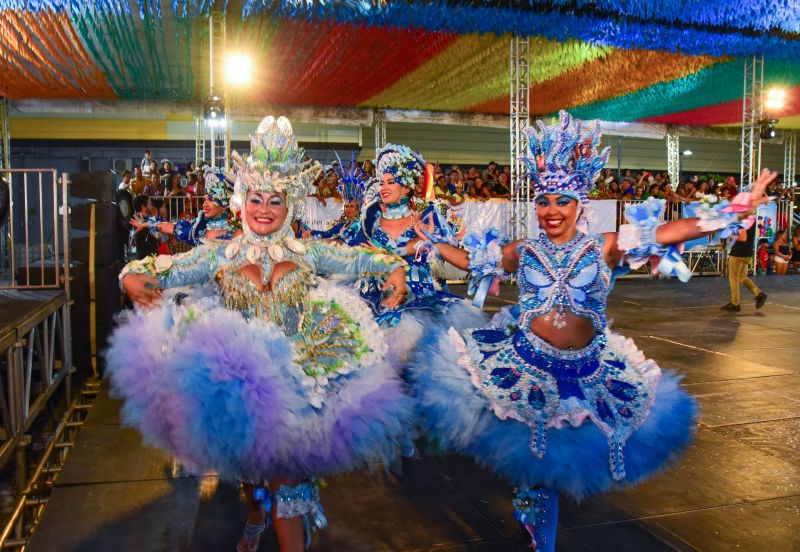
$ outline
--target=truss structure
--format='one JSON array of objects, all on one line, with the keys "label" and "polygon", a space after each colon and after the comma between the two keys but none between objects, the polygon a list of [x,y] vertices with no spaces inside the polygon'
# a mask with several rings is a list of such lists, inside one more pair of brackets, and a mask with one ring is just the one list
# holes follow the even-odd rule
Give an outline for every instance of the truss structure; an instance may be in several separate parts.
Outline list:
[{"label": "truss structure", "polygon": [[530,43],[528,37],[512,37],[510,41],[510,109],[509,121],[510,137],[511,197],[512,201],[511,228],[514,240],[528,237],[528,225],[530,202],[530,179],[526,173],[525,167],[519,158],[524,154],[527,145],[523,130],[529,123],[530,109]]},{"label": "truss structure", "polygon": [[8,100],[5,98],[0,98],[0,168],[6,169],[10,168],[10,129],[8,112],[9,106]]},{"label": "truss structure", "polygon": [[784,131],[784,166],[783,175],[785,185],[790,186],[796,183],[796,178],[797,170],[796,163],[797,135],[795,131]]},{"label": "truss structure", "polygon": [[740,187],[750,186],[757,177],[761,166],[761,151],[760,122],[762,118],[763,96],[764,64],[763,54],[744,59],[744,80],[742,110],[741,167],[740,174]]},{"label": "truss structure", "polygon": [[681,159],[680,143],[678,129],[670,125],[666,136],[667,144],[667,171],[671,182],[674,188],[680,183]]},{"label": "truss structure", "polygon": [[378,150],[385,146],[387,142],[387,128],[385,112],[381,110],[375,110],[373,114],[373,122],[376,156]]}]

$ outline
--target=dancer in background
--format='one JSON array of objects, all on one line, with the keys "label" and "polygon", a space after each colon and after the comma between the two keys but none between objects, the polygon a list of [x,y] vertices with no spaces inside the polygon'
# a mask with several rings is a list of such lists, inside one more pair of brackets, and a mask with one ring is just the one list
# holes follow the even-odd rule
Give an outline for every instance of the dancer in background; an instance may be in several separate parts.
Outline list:
[{"label": "dancer in background", "polygon": [[360,216],[360,211],[369,177],[357,165],[354,152],[351,156],[350,168],[345,168],[337,154],[338,163],[334,168],[339,177],[338,189],[343,202],[343,209],[342,216],[327,230],[321,231],[317,230],[305,231],[306,237],[337,240],[342,243],[351,245],[359,242],[358,235],[358,220]]},{"label": "dancer in background", "polygon": [[147,227],[156,235],[160,233],[174,236],[178,240],[193,246],[199,245],[204,240],[230,240],[238,230],[233,222],[229,208],[233,184],[229,177],[215,167],[206,167],[204,176],[205,182],[205,194],[201,213],[192,220],[180,220],[176,222],[160,221],[149,221],[139,218],[135,218],[130,221],[137,233]]},{"label": "dancer in background", "polygon": [[[368,279],[363,282],[362,295],[372,307],[377,321],[390,335],[388,339],[392,357],[401,368],[405,365],[409,352],[427,331],[435,326],[465,328],[484,324],[487,318],[480,310],[461,297],[442,291],[431,274],[431,264],[438,256],[436,243],[458,243],[455,230],[447,221],[446,213],[439,211],[446,205],[427,203],[420,211],[412,212],[411,201],[427,167],[422,156],[403,145],[388,144],[377,152],[375,164],[378,180],[372,183],[366,193],[356,240],[349,243],[363,243],[404,259],[409,266],[406,282],[411,294],[397,309],[387,309],[382,305],[383,293],[375,281]],[[423,234],[420,230],[423,226],[428,234]]]},{"label": "dancer in background", "polygon": [[[358,469],[369,463],[393,464],[409,446],[406,429],[412,408],[393,366],[386,361],[386,344],[366,305],[352,288],[322,278],[327,275],[371,276],[381,280],[387,309],[399,305],[406,291],[404,262],[399,258],[360,248],[350,248],[317,240],[301,241],[292,237],[291,223],[301,212],[310,183],[319,171],[319,163],[306,161],[287,119],[266,117],[259,126],[246,160],[234,153],[237,180],[231,207],[242,212],[242,234],[228,241],[210,240],[181,255],[157,257],[130,263],[119,276],[125,292],[138,306],[153,310],[124,318],[112,337],[107,364],[114,394],[125,399],[123,421],[138,428],[147,443],[166,449],[195,474],[213,470],[226,480],[267,481],[269,486],[246,485],[251,512],[237,551],[254,552],[271,513],[281,552],[296,552],[303,549],[303,529],[326,526],[314,478]],[[215,293],[200,297],[180,294],[158,307],[161,291],[183,285],[213,285]]]},{"label": "dancer in background", "polygon": [[[631,340],[609,330],[605,305],[616,275],[650,261],[662,272],[687,280],[691,276],[675,245],[719,230],[724,238],[753,222],[739,220],[755,210],[774,174],[762,174],[752,194],[740,197],[732,203],[708,196],[699,210],[699,218],[661,223],[665,201],[652,198],[627,208],[628,222],[618,233],[587,235],[586,220],[589,192],[610,151],[596,152],[601,133],[596,123],[588,131],[562,111],[559,122],[526,129],[530,153],[524,158],[533,184],[540,236],[501,246],[483,244],[499,269],[515,273],[520,292],[517,304],[492,326],[433,335],[423,342],[410,365],[410,380],[429,436],[445,447],[470,456],[516,486],[515,516],[530,532],[536,551],[554,551],[559,493],[578,499],[638,482],[660,469],[690,444],[697,416],[697,402],[679,387],[677,374],[663,373],[655,362],[646,358]],[[469,261],[464,252],[444,245],[439,252],[450,261],[465,267]]]}]

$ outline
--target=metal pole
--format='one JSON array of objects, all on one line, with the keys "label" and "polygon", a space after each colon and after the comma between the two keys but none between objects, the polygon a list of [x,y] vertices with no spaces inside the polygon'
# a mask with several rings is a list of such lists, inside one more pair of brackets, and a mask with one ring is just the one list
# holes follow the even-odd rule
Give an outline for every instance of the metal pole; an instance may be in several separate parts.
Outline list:
[{"label": "metal pole", "polygon": [[525,167],[520,158],[525,152],[526,146],[523,130],[529,124],[530,86],[530,66],[529,55],[530,45],[528,37],[512,37],[510,41],[509,59],[510,77],[510,105],[509,116],[511,188],[511,233],[514,239],[523,239],[528,237],[528,214],[530,206],[530,180],[526,173]]},{"label": "metal pole", "polygon": [[675,187],[680,183],[680,165],[681,157],[679,135],[678,130],[676,127],[669,125],[666,138],[667,144],[667,170],[670,180]]}]

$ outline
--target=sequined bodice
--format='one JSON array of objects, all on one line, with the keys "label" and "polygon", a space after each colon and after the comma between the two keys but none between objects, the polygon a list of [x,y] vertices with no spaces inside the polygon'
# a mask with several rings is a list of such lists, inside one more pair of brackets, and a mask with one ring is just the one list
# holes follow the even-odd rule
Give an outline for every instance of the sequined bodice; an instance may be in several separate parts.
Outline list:
[{"label": "sequined bodice", "polygon": [[372,239],[373,243],[393,254],[403,258],[409,265],[407,284],[415,297],[423,296],[435,291],[435,283],[431,273],[426,254],[417,255],[416,252],[408,253],[408,243],[418,237],[413,227],[409,227],[394,240],[379,224],[376,224],[374,230]]},{"label": "sequined bodice", "polygon": [[591,236],[579,233],[566,244],[558,245],[552,243],[543,232],[537,240],[525,240],[518,245],[520,260],[518,272],[519,300],[521,313],[520,324],[527,327],[533,319],[543,316],[554,316],[554,323],[558,328],[559,314],[567,310],[590,320],[597,331],[602,331],[607,324],[605,312],[607,299],[612,283],[610,270],[603,257],[603,236]]},{"label": "sequined bodice", "polygon": [[315,282],[315,277],[307,264],[301,264],[274,284],[271,289],[266,288],[262,289],[234,267],[222,267],[216,278],[222,296],[227,307],[241,312],[248,320],[259,318],[273,322],[290,337],[300,331],[310,288]]}]

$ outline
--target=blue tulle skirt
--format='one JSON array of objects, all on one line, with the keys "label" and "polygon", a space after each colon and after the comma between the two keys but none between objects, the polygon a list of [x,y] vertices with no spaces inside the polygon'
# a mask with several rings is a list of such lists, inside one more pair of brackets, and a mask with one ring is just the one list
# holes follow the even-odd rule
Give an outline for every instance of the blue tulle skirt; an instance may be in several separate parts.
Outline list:
[{"label": "blue tulle skirt", "polygon": [[[691,443],[698,410],[696,401],[678,386],[679,377],[673,373],[662,373],[652,361],[646,361],[652,385],[646,417],[627,439],[623,449],[625,476],[618,480],[613,477],[609,461],[611,450],[608,436],[586,415],[548,425],[546,432],[546,452],[539,457],[532,452],[532,428],[505,413],[500,415],[496,398],[487,394],[471,369],[476,355],[495,353],[472,350],[472,357],[464,351],[462,337],[469,332],[453,332],[428,336],[411,358],[409,378],[425,433],[445,449],[470,456],[483,466],[517,486],[543,486],[564,492],[576,499],[637,483],[664,467]],[[625,362],[643,363],[644,357],[631,341],[607,331],[608,338],[624,349]]]},{"label": "blue tulle skirt", "polygon": [[[295,361],[300,357],[302,342],[290,339],[272,323],[261,320],[246,321],[241,314],[213,303],[202,307],[203,299],[186,308],[169,303],[145,314],[124,312],[107,350],[107,369],[113,395],[123,398],[122,421],[139,429],[145,441],[169,452],[193,472],[217,471],[223,478],[256,481],[273,477],[303,477],[329,475],[357,469],[371,463],[391,464],[409,450],[408,429],[414,409],[395,368],[386,359],[386,345],[366,306],[361,305],[356,315],[361,334],[372,349],[355,369],[325,377],[310,378]],[[341,298],[343,305],[359,300],[355,291],[331,290],[329,295]]]}]

